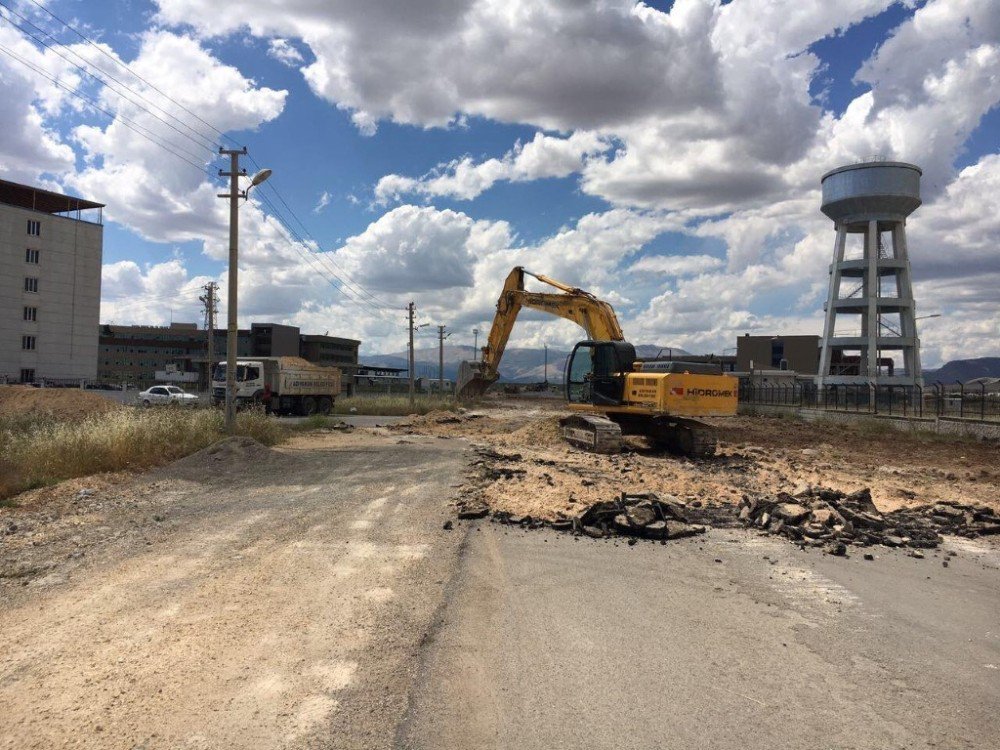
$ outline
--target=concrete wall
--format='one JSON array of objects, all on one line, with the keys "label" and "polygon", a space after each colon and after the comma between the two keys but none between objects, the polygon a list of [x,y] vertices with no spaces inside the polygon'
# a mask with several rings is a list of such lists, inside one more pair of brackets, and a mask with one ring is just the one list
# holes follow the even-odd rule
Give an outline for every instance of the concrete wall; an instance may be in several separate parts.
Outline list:
[{"label": "concrete wall", "polygon": [[[97,374],[103,226],[0,203],[0,370],[0,376],[16,382],[22,369],[34,369],[36,379],[95,379]],[[35,335],[37,349],[28,352],[22,349],[22,335]],[[40,250],[39,264],[27,264],[24,252],[29,248]],[[24,291],[24,277],[38,277],[38,293]],[[28,219],[41,223],[41,236],[28,236],[27,229]],[[37,307],[37,321],[23,321],[24,306]]]},{"label": "concrete wall", "polygon": [[872,414],[864,412],[853,413],[820,409],[799,409],[795,407],[751,404],[739,404],[739,413],[751,415],[755,414],[773,416],[792,414],[809,421],[822,419],[833,422],[849,423],[867,420],[883,424],[902,431],[915,431],[957,435],[986,440],[1000,440],[1000,422],[982,422],[948,417],[934,418],[904,417]]}]

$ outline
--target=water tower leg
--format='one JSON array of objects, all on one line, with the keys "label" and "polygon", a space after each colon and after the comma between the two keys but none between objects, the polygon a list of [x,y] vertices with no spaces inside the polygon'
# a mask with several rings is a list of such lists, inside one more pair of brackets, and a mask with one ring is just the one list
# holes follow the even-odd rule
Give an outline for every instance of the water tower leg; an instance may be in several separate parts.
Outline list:
[{"label": "water tower leg", "polygon": [[867,337],[867,370],[866,375],[873,380],[878,374],[878,348],[877,341],[880,331],[877,302],[879,289],[878,254],[878,220],[870,220],[865,235],[867,268],[864,280],[864,293],[867,303],[867,313],[865,317],[864,331],[863,335]]},{"label": "water tower leg", "polygon": [[841,280],[841,264],[844,258],[846,243],[846,225],[838,225],[833,254],[833,261],[830,267],[830,280],[825,315],[824,334],[822,342],[819,369],[818,386],[823,387],[825,377],[829,375],[829,370],[831,362],[831,342],[835,332],[836,314],[836,308],[834,303],[839,297],[839,291]]}]

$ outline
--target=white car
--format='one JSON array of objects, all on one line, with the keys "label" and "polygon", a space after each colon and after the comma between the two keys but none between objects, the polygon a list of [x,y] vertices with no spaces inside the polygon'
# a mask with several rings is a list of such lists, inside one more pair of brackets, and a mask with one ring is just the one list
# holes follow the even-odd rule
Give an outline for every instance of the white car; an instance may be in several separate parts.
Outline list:
[{"label": "white car", "polygon": [[197,395],[188,393],[176,386],[154,386],[138,394],[137,400],[140,405],[147,408],[156,405],[175,405],[193,408],[198,405],[199,399]]}]

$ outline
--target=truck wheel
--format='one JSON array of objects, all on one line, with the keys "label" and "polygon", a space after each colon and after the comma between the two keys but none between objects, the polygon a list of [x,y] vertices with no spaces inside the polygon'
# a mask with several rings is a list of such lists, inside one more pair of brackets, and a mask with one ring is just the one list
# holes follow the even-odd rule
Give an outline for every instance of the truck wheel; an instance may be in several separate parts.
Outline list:
[{"label": "truck wheel", "polygon": [[307,396],[302,399],[300,408],[302,416],[310,416],[316,413],[317,405],[315,398]]},{"label": "truck wheel", "polygon": [[333,403],[332,399],[328,397],[321,397],[318,403],[318,412],[324,415],[329,415],[331,411]]}]

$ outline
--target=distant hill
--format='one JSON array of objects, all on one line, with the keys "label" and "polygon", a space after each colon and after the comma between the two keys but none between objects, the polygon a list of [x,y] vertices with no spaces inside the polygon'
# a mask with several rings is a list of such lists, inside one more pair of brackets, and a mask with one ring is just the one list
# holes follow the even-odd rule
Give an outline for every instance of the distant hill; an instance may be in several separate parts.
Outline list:
[{"label": "distant hill", "polygon": [[[507,382],[542,382],[545,377],[545,349],[507,347],[500,368],[501,380]],[[439,352],[436,346],[432,348],[415,348],[415,372],[418,377],[438,378]],[[446,345],[444,349],[444,378],[455,380],[461,361],[473,358],[473,346]],[[405,351],[385,354],[363,355],[359,358],[362,364],[407,369],[407,356]],[[548,378],[550,382],[561,382],[567,358],[571,352],[550,347],[548,351]],[[691,354],[683,349],[640,344],[636,349],[639,358],[652,358],[661,352],[665,355],[671,352],[674,356]]]},{"label": "distant hill", "polygon": [[939,381],[943,383],[953,383],[957,380],[962,382],[981,377],[1000,377],[1000,357],[987,357],[981,358],[956,360],[950,361],[936,370],[923,369],[923,378],[925,383],[930,384]]}]

